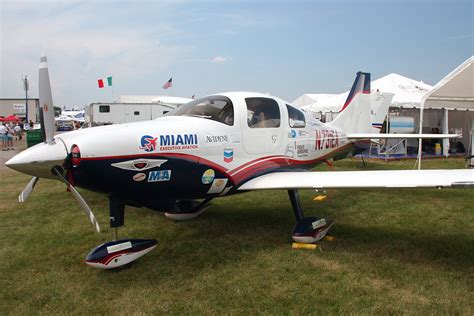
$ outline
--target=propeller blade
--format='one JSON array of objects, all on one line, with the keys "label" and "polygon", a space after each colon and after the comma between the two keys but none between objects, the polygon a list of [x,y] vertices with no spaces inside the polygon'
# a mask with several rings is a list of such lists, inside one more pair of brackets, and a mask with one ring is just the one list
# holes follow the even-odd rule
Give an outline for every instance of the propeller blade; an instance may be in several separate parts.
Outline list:
[{"label": "propeller blade", "polygon": [[25,202],[31,193],[36,183],[39,179],[38,177],[33,177],[29,182],[21,193],[18,197],[19,202],[21,203]]},{"label": "propeller blade", "polygon": [[92,211],[85,200],[75,188],[72,184],[71,185],[57,168],[54,168],[55,172],[59,179],[65,183],[72,194],[75,200],[77,201],[84,211],[89,218],[92,224],[95,228],[98,233],[100,233],[100,227],[97,220]]},{"label": "propeller blade", "polygon": [[47,57],[43,55],[40,59],[39,72],[38,78],[39,88],[39,101],[41,124],[44,140],[45,142],[49,142],[53,140],[54,136],[55,127],[54,112],[54,108],[52,96],[51,87],[48,68]]},{"label": "propeller blade", "polygon": [[100,227],[97,220],[94,215],[92,211],[86,202],[80,194],[75,188],[75,187],[69,184],[69,188],[75,199],[81,206],[85,212],[89,217],[91,223],[94,225],[97,232],[100,233]]}]

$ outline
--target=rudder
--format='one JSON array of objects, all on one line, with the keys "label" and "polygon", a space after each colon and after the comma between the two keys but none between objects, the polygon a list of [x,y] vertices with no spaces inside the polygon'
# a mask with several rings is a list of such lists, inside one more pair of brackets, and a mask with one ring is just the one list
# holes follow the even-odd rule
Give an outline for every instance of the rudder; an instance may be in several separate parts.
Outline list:
[{"label": "rudder", "polygon": [[335,127],[340,128],[349,133],[370,133],[371,129],[370,84],[370,73],[362,72],[358,71],[356,77],[356,78],[348,96],[338,116],[331,122],[329,124]]}]

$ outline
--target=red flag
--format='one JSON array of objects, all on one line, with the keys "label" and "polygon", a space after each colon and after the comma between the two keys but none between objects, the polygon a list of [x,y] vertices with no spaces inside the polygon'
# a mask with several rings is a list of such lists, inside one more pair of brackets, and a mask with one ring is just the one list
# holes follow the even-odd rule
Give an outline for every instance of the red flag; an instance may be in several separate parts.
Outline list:
[{"label": "red flag", "polygon": [[172,87],[172,77],[163,85],[163,89],[167,89],[171,87]]},{"label": "red flag", "polygon": [[100,88],[104,88],[104,81],[101,79],[99,79],[98,82],[98,87]]}]

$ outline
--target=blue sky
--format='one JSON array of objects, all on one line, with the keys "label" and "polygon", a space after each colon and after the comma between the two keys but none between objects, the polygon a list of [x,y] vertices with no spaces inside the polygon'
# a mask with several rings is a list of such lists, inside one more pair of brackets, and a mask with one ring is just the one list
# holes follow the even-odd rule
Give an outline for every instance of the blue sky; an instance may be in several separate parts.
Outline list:
[{"label": "blue sky", "polygon": [[[97,89],[97,79],[112,74],[114,82],[113,92],[116,100],[119,95],[139,94],[148,95],[200,96],[224,91],[239,90],[267,92],[290,101],[305,93],[338,93],[349,89],[358,70],[371,72],[374,79],[395,72],[433,85],[445,75],[474,53],[474,1],[415,1],[200,1],[10,1],[0,0],[1,33],[0,58],[0,97],[23,97],[21,78],[26,73],[31,80],[31,96],[37,96],[37,69],[41,52],[47,50],[55,104],[61,106],[84,106],[91,102],[112,100],[112,89]],[[174,84],[171,89],[163,90],[162,86],[172,75]]]}]

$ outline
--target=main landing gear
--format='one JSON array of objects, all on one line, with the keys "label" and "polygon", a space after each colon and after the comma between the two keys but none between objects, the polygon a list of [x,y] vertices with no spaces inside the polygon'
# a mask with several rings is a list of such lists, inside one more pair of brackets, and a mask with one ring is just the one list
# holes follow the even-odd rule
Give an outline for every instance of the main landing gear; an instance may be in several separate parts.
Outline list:
[{"label": "main landing gear", "polygon": [[295,242],[304,243],[314,243],[320,240],[325,237],[327,233],[334,223],[332,219],[327,218],[313,217],[304,217],[303,211],[300,204],[299,195],[297,190],[288,190],[289,197],[291,202],[296,220],[296,225],[295,225],[292,233],[292,237]]},{"label": "main landing gear", "polygon": [[129,264],[154,249],[157,245],[158,241],[155,239],[126,239],[118,240],[118,227],[123,226],[124,224],[124,217],[125,201],[115,196],[109,196],[109,203],[110,226],[113,231],[113,241],[102,244],[91,251],[86,257],[85,262],[90,266],[102,269],[110,269],[120,267]]}]

